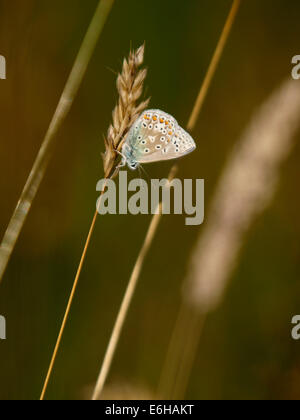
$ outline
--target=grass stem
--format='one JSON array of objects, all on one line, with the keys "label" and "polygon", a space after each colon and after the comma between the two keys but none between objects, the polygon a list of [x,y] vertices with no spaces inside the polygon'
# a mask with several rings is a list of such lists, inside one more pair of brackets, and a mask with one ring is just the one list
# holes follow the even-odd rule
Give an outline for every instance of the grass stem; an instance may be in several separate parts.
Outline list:
[{"label": "grass stem", "polygon": [[[100,399],[112,362],[121,333],[135,289],[141,270],[144,260],[157,231],[162,214],[159,211],[159,214],[154,215],[151,222],[146,238],[145,242],[140,252],[131,277],[115,324],[113,330],[96,385],[92,398],[94,400]],[[223,52],[236,16],[240,4],[240,0],[234,0],[233,4],[227,19],[206,75],[187,125],[188,130],[192,131],[194,129],[205,99],[207,95],[209,87],[212,81]],[[169,175],[169,180],[177,170],[178,165],[174,164]]]},{"label": "grass stem", "polygon": [[46,392],[54,366],[63,335],[69,315],[72,304],[82,269],[88,248],[92,236],[93,230],[94,232],[98,212],[96,211],[93,219],[87,239],[85,244],[83,253],[80,262],[76,275],[68,302],[67,306],[56,343],[55,347],[44,383],[41,395],[39,400],[44,400]]},{"label": "grass stem", "polygon": [[[136,288],[144,262],[152,243],[160,221],[162,212],[162,203],[160,203],[155,215],[153,216],[142,247],[140,251],[131,275],[116,321],[114,325],[110,340],[108,345],[95,388],[93,393],[92,400],[98,400],[102,393],[112,362],[120,337]],[[170,173],[169,182],[171,182],[176,173],[175,169]]]},{"label": "grass stem", "polygon": [[34,200],[45,174],[50,160],[53,154],[56,141],[56,135],[70,110],[80,86],[99,38],[114,2],[114,0],[100,0],[99,4],[85,36],[62,94],[51,122],[31,171],[3,238],[0,248],[0,283],[1,283],[9,261],[21,232]]}]

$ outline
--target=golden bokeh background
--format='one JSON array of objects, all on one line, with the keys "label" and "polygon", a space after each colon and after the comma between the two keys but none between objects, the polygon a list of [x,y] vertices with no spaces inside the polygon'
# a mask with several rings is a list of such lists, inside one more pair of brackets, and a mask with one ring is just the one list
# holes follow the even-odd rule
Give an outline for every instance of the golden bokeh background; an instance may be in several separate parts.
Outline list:
[{"label": "golden bokeh background", "polygon": [[[97,196],[95,184],[103,175],[101,153],[104,149],[103,137],[111,120],[111,113],[117,98],[114,78],[131,46],[135,48],[146,42],[145,62],[148,69],[145,96],[151,96],[151,106],[169,112],[184,126],[187,121],[231,5],[231,0],[151,0],[117,0],[109,17],[73,107],[59,134],[55,153],[35,201],[0,288],[0,313],[7,318],[7,341],[0,341],[0,399],[34,399],[38,398],[94,210]],[[290,334],[292,316],[300,313],[300,210],[299,185],[300,141],[281,171],[280,187],[272,204],[251,230],[223,303],[208,319],[203,332],[186,399],[288,399],[300,397],[300,342],[293,341]],[[0,0],[0,53],[7,59],[7,81],[0,80],[0,197],[0,233],[2,237],[39,149],[83,37],[96,7],[98,0]],[[193,136],[199,145],[195,152],[180,161],[179,178],[204,178],[206,185],[206,204],[210,201],[227,157],[258,107],[284,80],[291,77],[291,58],[300,52],[300,3],[296,0],[253,0],[243,2]],[[150,220],[150,216],[129,216],[106,216],[98,220],[47,396],[51,399],[82,399],[94,384],[123,293]],[[150,394],[156,389],[179,304],[181,288],[189,257],[201,227],[186,227],[183,216],[165,216],[148,256],[107,384],[126,384],[144,395],[145,388]],[[156,163],[145,168],[151,178],[164,178],[168,173],[171,163]]]}]

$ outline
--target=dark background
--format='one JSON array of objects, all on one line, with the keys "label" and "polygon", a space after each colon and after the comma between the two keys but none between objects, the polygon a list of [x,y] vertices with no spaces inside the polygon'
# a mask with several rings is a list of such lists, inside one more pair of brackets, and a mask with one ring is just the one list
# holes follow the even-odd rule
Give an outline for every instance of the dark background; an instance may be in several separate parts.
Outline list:
[{"label": "dark background", "polygon": [[[131,46],[137,47],[146,41],[146,64],[149,70],[145,95],[151,95],[151,106],[171,113],[184,126],[187,121],[231,5],[230,0],[152,0],[116,0],[73,108],[59,134],[56,151],[12,258],[0,289],[0,314],[6,315],[8,340],[0,342],[0,399],[35,399],[39,396],[59,327],[95,207],[97,180],[103,177],[101,157],[103,138],[111,119],[111,112],[117,98],[114,71],[118,71]],[[186,397],[196,399],[300,398],[300,343],[291,340],[291,316],[300,313],[299,178],[300,148],[299,142],[283,169],[279,191],[272,205],[253,227],[223,303],[206,324]],[[0,233],[2,237],[40,146],[79,47],[98,0],[0,0],[0,53],[7,59],[7,81],[0,80]],[[205,178],[208,204],[226,158],[256,109],[283,80],[290,77],[292,56],[300,53],[299,0],[244,0],[197,126],[192,134],[198,145],[196,152],[180,161],[180,178]],[[98,220],[47,396],[58,399],[86,398],[95,381],[124,290],[150,220],[150,216],[128,216],[106,216]],[[165,216],[145,265],[116,356],[108,383],[133,388],[132,399],[142,394],[151,396],[156,389],[179,303],[181,286],[189,256],[201,227],[185,227],[183,216]],[[145,167],[150,177],[162,178],[167,175],[171,163],[159,163]]]}]

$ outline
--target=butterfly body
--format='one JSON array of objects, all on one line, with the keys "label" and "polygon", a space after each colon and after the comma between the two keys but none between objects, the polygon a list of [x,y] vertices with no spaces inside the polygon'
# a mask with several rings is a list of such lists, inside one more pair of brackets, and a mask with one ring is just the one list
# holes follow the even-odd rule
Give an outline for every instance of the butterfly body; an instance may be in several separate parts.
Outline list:
[{"label": "butterfly body", "polygon": [[185,155],[191,152],[196,148],[196,144],[190,135],[178,125],[177,121],[170,115],[160,110],[148,110],[143,112],[136,122],[133,125],[129,131],[122,148],[123,165],[127,164],[130,169],[136,169],[139,164],[164,160],[174,159]]}]

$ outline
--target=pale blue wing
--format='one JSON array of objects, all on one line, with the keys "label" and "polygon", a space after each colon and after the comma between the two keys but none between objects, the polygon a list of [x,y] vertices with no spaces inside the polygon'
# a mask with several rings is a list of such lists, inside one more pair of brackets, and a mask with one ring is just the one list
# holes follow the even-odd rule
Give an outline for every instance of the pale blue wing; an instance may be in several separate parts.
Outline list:
[{"label": "pale blue wing", "polygon": [[147,110],[140,116],[140,123],[138,141],[136,148],[137,151],[136,156],[137,162],[141,163],[154,162],[164,160],[176,159],[192,152],[196,148],[196,144],[190,135],[178,125],[177,121],[170,115],[159,110]]}]

